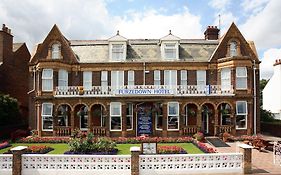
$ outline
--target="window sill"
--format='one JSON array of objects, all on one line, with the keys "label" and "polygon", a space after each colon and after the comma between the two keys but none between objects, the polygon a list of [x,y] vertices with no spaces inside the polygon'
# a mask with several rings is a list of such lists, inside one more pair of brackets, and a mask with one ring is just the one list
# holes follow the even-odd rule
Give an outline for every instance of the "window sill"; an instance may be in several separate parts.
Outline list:
[{"label": "window sill", "polygon": [[246,130],[248,128],[236,128],[236,130]]},{"label": "window sill", "polygon": [[42,129],[42,131],[49,132],[53,132],[53,129]]}]

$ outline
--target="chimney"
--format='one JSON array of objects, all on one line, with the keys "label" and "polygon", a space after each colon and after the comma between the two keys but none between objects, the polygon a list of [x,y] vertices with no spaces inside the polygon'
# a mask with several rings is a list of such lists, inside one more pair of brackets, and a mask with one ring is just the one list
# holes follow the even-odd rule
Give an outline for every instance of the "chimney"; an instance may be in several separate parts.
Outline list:
[{"label": "chimney", "polygon": [[205,39],[208,40],[217,40],[219,37],[219,31],[221,30],[216,27],[218,26],[208,26],[205,32],[204,31]]},{"label": "chimney", "polygon": [[2,30],[0,30],[0,62],[5,62],[5,59],[10,58],[12,57],[13,47],[13,36],[11,34],[11,29],[9,29],[4,23],[2,26]]},{"label": "chimney", "polygon": [[274,64],[272,65],[274,66],[281,65],[281,59],[276,59]]}]

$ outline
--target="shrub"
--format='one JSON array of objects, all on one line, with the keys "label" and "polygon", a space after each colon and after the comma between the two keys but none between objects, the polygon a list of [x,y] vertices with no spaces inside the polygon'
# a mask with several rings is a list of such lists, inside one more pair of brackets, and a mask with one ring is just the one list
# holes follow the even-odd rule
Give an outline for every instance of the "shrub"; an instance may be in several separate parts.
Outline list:
[{"label": "shrub", "polygon": [[22,138],[16,141],[18,143],[68,143],[70,139],[71,138],[65,137],[37,137],[29,136],[25,138]]},{"label": "shrub", "polygon": [[205,140],[204,135],[202,132],[198,132],[192,136],[198,141],[204,141]]},{"label": "shrub", "polygon": [[[28,154],[45,154],[53,150],[54,150],[54,149],[48,146],[42,145],[31,145],[33,146],[28,146],[25,153]],[[4,154],[8,154],[13,153],[11,152],[13,151],[9,150]]]},{"label": "shrub", "polygon": [[182,147],[178,146],[158,146],[158,153],[161,154],[187,154],[187,153]]}]

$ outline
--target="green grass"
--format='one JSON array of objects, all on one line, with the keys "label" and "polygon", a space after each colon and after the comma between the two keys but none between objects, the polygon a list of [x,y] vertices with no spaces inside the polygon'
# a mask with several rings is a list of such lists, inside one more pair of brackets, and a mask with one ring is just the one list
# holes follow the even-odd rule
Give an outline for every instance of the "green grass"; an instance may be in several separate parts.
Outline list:
[{"label": "green grass", "polygon": [[[53,148],[55,149],[47,154],[62,154],[69,149],[68,145],[66,144],[60,144],[42,143],[16,143],[11,145],[13,146],[8,148],[2,149],[0,150],[0,154],[1,154],[7,151],[13,147],[20,146],[41,145],[45,145]],[[203,153],[201,150],[191,143],[162,143],[158,145],[172,145],[179,146],[186,150],[189,154],[201,154]],[[130,154],[130,147],[135,146],[139,146],[142,144],[117,144],[118,151],[118,155],[123,155]]]}]

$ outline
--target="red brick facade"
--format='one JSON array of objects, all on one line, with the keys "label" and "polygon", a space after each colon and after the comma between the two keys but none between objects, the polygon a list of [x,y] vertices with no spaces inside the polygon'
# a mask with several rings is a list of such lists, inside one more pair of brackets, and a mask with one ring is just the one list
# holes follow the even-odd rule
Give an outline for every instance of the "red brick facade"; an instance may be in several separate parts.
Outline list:
[{"label": "red brick facade", "polygon": [[[134,136],[138,134],[139,122],[139,116],[140,110],[147,110],[150,117],[152,126],[150,136],[175,136],[191,134],[202,129],[212,136],[226,131],[235,134],[252,134],[254,130],[254,91],[253,66],[256,66],[256,87],[258,95],[259,75],[259,61],[256,54],[233,23],[222,38],[217,39],[214,35],[214,31],[211,32],[212,36],[205,38],[210,40],[200,40],[200,42],[191,40],[181,40],[179,60],[173,61],[141,61],[145,58],[134,56],[130,61],[128,57],[138,53],[128,54],[126,60],[120,62],[100,61],[111,47],[106,47],[110,41],[82,41],[88,44],[79,45],[79,41],[68,41],[55,25],[44,41],[38,45],[37,50],[30,62],[30,86],[35,87],[35,91],[31,95],[32,101],[30,105],[31,126],[39,131],[39,135],[58,135],[62,136],[70,135],[73,130],[83,128],[97,135],[118,136]],[[176,70],[177,83],[171,94],[158,94],[146,95],[134,94],[128,95],[120,94],[120,87],[113,91],[112,74],[117,71],[124,71],[124,90],[132,89],[128,84],[128,71],[134,71],[134,90],[153,90],[158,86],[154,86],[154,70],[160,70],[160,90],[166,89],[165,83],[165,70]],[[126,49],[134,50],[140,54],[159,54],[161,50],[159,44],[153,45],[147,41],[140,41],[128,40]],[[205,61],[197,60],[189,61],[189,50],[184,47],[194,47],[200,44],[206,48],[213,47],[215,42],[215,47],[209,55],[204,57]],[[225,68],[230,69],[231,92],[224,93],[221,87],[221,71]],[[241,89],[236,88],[237,79],[235,71],[238,66],[246,69],[247,88]],[[52,90],[48,92],[42,90],[42,74],[45,69],[52,69]],[[203,90],[198,91],[197,78],[198,70],[204,70],[206,74],[206,85]],[[246,118],[242,120],[237,120],[237,115],[236,105],[241,101],[246,103]],[[59,73],[62,69],[67,71],[68,76],[67,87],[63,89],[57,88],[59,80]],[[91,90],[83,89],[83,75],[86,71],[91,73]],[[60,42],[60,59],[52,59],[52,44]],[[112,102],[120,102],[120,113],[115,119],[111,108]],[[181,70],[187,70],[187,85],[181,87]],[[107,71],[107,90],[102,89],[102,71]],[[100,52],[85,51],[80,56],[81,50],[90,48],[95,49],[105,47],[106,52]],[[230,45],[235,40],[237,56],[230,56]],[[82,57],[91,52],[90,57],[97,60],[93,62],[84,62]],[[171,117],[173,112],[169,113],[173,101],[178,111],[175,117]],[[236,129],[237,121],[246,123],[245,129]],[[222,114],[223,105],[229,106],[228,113]],[[46,109],[52,108],[52,112],[43,112],[41,105],[45,105]],[[259,110],[257,110],[257,132],[259,132]],[[144,45],[145,51],[139,52],[137,45]],[[127,110],[132,103],[132,114]],[[259,95],[255,104],[259,104]],[[228,115],[224,120],[221,115]],[[130,115],[132,115],[132,123],[130,123]],[[154,50],[148,50],[153,47],[157,48]],[[207,30],[213,30],[216,28],[208,28]],[[32,83],[35,77],[35,85]],[[35,69],[35,74],[31,73]],[[61,120],[65,124],[60,124]],[[104,56],[109,60],[108,56]],[[162,128],[157,128],[156,125]]]},{"label": "red brick facade", "polygon": [[4,24],[1,31],[0,29],[0,82],[1,80],[0,87],[0,91],[6,94],[8,94],[12,97],[16,98],[19,102],[21,113],[24,118],[26,123],[28,122],[28,89],[28,78],[29,76],[28,63],[30,59],[30,54],[27,47],[25,43],[13,43],[13,36],[10,29],[9,30]]}]

